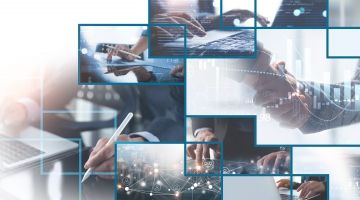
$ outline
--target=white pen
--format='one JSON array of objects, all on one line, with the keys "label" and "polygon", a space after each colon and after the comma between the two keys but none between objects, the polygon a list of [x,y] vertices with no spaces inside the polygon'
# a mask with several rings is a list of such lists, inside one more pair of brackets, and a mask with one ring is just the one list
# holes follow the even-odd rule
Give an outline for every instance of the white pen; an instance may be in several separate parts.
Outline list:
[{"label": "white pen", "polygon": [[[125,118],[115,132],[106,144],[105,146],[111,145],[119,136],[126,126],[132,118],[133,117],[133,113],[131,111]],[[81,182],[83,183],[90,175],[92,173],[93,169],[94,168],[89,168],[85,173],[83,178]]]},{"label": "white pen", "polygon": [[105,45],[106,47],[112,49],[116,51],[118,51],[125,54],[133,56],[138,59],[142,59],[141,58],[140,56],[124,50],[118,49],[116,47]]}]

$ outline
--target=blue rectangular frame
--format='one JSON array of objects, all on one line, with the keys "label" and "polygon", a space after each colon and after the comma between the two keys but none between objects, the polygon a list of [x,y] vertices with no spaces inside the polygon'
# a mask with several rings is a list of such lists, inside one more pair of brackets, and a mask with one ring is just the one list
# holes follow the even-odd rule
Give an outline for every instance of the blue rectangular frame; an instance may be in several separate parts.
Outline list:
[{"label": "blue rectangular frame", "polygon": [[360,57],[360,55],[356,56],[338,56],[330,55],[329,51],[330,37],[330,30],[351,30],[353,29],[360,30],[360,27],[331,27],[326,29],[326,57],[329,59],[359,59]]}]

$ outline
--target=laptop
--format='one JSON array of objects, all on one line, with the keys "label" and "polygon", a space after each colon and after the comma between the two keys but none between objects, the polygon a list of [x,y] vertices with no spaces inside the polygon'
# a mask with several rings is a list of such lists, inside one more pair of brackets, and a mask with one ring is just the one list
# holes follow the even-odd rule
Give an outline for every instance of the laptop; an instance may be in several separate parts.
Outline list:
[{"label": "laptop", "polygon": [[[253,176],[253,177],[246,176],[242,177],[229,176],[223,178],[224,195],[224,199],[229,200],[236,200],[240,199],[253,200],[259,200],[263,199],[270,200],[290,200],[291,198],[290,194],[290,190],[279,190],[276,185],[274,178],[268,176],[264,177],[257,177]],[[292,200],[296,200],[300,199],[298,196],[293,196]]]},{"label": "laptop", "polygon": [[[186,40],[186,52],[187,56],[191,57],[206,56],[250,56],[254,55],[255,49],[255,36],[253,30],[239,30],[235,31],[215,30],[211,30],[213,31],[208,31],[206,36],[200,37],[194,36],[194,38]],[[184,38],[180,38],[170,42],[168,42],[158,47],[156,47],[152,53],[159,52],[156,54],[160,54],[164,52],[173,52],[175,53],[182,52],[177,49],[184,49]]]},{"label": "laptop", "polygon": [[40,160],[43,159],[44,161],[53,158],[58,158],[63,155],[77,151],[78,145],[77,143],[68,140],[45,131],[43,131],[43,139],[41,139],[41,130],[33,127],[28,127],[16,136],[5,135],[3,130],[1,130],[0,139],[0,176],[4,175],[10,171],[32,166],[36,166],[40,164]]}]

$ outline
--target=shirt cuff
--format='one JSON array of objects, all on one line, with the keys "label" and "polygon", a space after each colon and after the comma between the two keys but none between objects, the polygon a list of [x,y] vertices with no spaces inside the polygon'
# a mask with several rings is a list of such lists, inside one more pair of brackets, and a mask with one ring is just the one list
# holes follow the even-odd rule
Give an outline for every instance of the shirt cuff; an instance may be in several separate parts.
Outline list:
[{"label": "shirt cuff", "polygon": [[195,130],[193,134],[194,137],[198,137],[197,136],[200,131],[208,131],[212,132],[214,131],[210,128],[206,127],[202,128],[200,128]]},{"label": "shirt cuff", "polygon": [[138,136],[142,137],[149,142],[160,142],[159,138],[149,132],[143,131],[141,132],[137,132],[129,134],[129,137],[140,137]]},{"label": "shirt cuff", "polygon": [[27,114],[27,120],[32,123],[33,122],[38,121],[40,117],[40,105],[39,107],[38,103],[31,99],[25,97],[20,99],[16,102],[21,104],[25,107]]}]

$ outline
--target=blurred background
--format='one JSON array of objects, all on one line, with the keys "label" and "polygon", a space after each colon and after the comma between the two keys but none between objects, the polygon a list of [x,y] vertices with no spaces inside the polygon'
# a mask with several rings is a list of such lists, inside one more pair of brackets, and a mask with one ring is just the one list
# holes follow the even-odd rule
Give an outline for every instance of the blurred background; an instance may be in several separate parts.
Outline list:
[{"label": "blurred background", "polygon": [[336,26],[345,27],[343,26],[353,27],[360,26],[360,19],[359,21],[360,15],[359,9],[360,7],[360,1],[356,0],[329,0],[330,5],[329,18],[329,25],[333,27],[338,27]]}]

